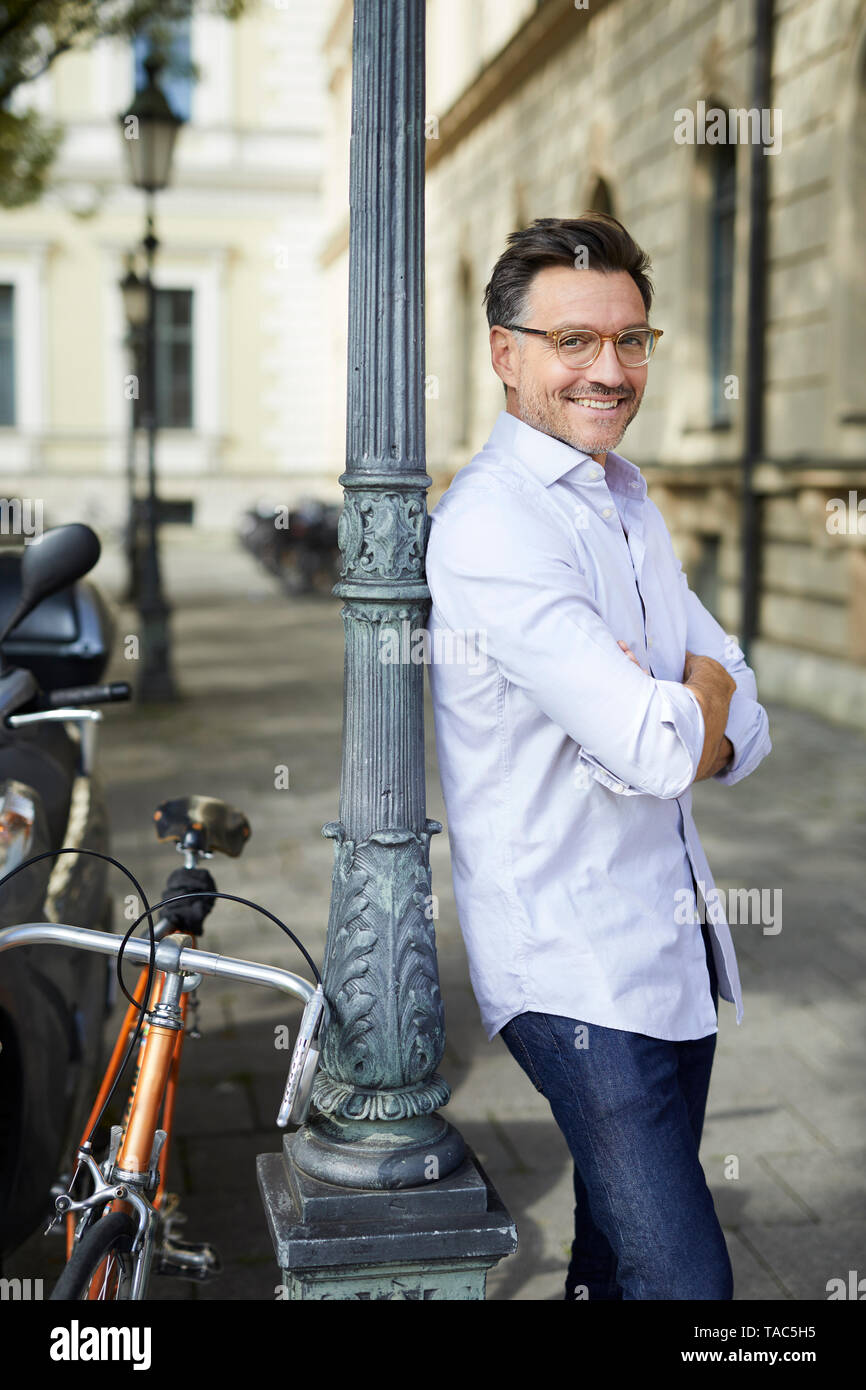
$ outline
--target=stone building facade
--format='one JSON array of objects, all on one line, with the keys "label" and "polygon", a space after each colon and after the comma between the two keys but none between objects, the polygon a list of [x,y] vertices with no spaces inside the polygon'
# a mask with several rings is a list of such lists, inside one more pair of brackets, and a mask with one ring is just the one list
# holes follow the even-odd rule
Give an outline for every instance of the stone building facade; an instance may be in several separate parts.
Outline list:
[{"label": "stone building facade", "polygon": [[[866,3],[854,0],[622,0],[427,0],[427,391],[429,507],[487,437],[503,401],[502,385],[491,369],[482,293],[508,232],[540,216],[575,216],[588,207],[614,212],[652,257],[656,293],[651,321],[666,332],[652,362],[644,404],[621,447],[642,469],[667,521],[690,582],[729,633],[741,636],[743,565],[741,522],[750,377],[763,414],[762,439],[750,473],[756,520],[754,633],[748,649],[764,698],[786,700],[866,728],[866,390],[863,383],[866,312]],[[344,379],[349,105],[351,70],[351,3],[333,4],[325,51],[330,101],[327,176],[332,189],[322,263],[330,291],[334,379]],[[752,370],[749,256],[758,218],[764,226],[762,371]],[[769,66],[769,100],[756,107],[755,63],[763,7]],[[763,201],[752,199],[756,144],[767,167]],[[334,413],[330,449],[339,450],[343,419]]]}]

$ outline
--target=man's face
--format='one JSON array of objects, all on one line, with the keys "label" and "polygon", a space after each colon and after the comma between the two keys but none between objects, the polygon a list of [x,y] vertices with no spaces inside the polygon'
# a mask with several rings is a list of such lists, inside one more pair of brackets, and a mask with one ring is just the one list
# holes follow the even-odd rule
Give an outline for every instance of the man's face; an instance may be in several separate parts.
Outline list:
[{"label": "man's face", "polygon": [[[580,450],[604,464],[606,452],[616,448],[640,406],[647,379],[647,364],[633,369],[621,366],[612,341],[603,342],[600,356],[588,367],[572,368],[561,362],[551,341],[531,334],[507,334],[495,327],[491,329],[491,354],[509,388],[506,409],[529,425]],[[609,273],[554,265],[538,271],[530,286],[527,311],[521,321],[525,327],[551,330],[569,327],[591,328],[600,334],[612,334],[626,328],[647,325],[646,309],[633,278],[625,270]]]}]

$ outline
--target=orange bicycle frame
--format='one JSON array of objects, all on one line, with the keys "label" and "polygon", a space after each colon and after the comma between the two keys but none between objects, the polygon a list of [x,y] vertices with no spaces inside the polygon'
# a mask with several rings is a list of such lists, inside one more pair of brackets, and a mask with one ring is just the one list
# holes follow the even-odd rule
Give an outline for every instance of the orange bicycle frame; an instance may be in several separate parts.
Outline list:
[{"label": "orange bicycle frame", "polygon": [[[117,1165],[127,1173],[145,1174],[148,1169],[154,1138],[162,1116],[161,1126],[167,1133],[160,1157],[160,1178],[153,1206],[160,1208],[164,1195],[180,1061],[185,1033],[184,1027],[173,1029],[158,1025],[145,1024],[139,1047],[138,1065],[129,1096]],[[135,1002],[128,1006],[97,1096],[89,1116],[81,1141],[85,1141],[119,1072],[124,1053],[144,996],[148,972],[145,967],[141,972],[133,997]],[[75,1217],[70,1211],[66,1219],[66,1237],[67,1259],[71,1257],[74,1243]],[[165,976],[160,972],[155,981],[150,1007],[154,1007],[158,1001]],[[181,1018],[185,1024],[187,994],[180,997]],[[108,1209],[122,1209],[122,1204],[110,1203]]]}]

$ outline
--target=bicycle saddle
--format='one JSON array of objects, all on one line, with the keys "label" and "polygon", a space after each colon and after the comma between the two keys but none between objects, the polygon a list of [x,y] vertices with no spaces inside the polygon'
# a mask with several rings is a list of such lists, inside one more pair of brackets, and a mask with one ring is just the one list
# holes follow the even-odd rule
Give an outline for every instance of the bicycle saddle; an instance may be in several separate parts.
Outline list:
[{"label": "bicycle saddle", "polygon": [[220,851],[232,857],[238,857],[251,833],[249,822],[243,813],[218,798],[194,795],[162,802],[154,813],[154,819],[157,838],[161,841],[175,840],[182,843],[191,835],[195,837],[200,852]]}]

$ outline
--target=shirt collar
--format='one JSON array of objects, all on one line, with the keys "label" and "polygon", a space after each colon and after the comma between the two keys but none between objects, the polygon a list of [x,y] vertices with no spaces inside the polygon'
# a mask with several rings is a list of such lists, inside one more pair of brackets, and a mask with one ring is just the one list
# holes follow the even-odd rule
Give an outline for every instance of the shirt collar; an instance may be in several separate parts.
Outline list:
[{"label": "shirt collar", "polygon": [[586,453],[529,425],[505,410],[499,412],[486,447],[498,449],[519,459],[545,488],[567,475],[570,483],[589,485],[604,478],[609,488],[637,500],[646,496],[646,482],[637,465],[609,450],[603,469]]}]

